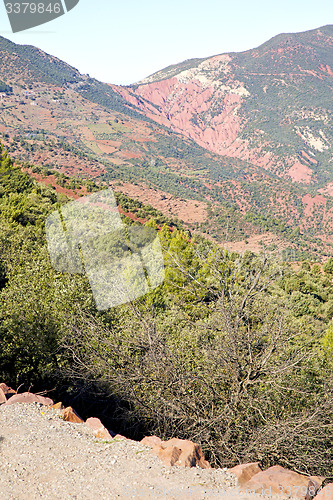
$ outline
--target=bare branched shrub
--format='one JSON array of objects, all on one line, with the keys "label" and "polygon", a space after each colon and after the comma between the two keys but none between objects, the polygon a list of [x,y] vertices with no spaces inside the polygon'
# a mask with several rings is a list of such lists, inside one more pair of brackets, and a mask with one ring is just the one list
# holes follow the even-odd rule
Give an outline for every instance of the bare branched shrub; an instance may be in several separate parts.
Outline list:
[{"label": "bare branched shrub", "polygon": [[165,437],[178,436],[199,442],[213,464],[227,466],[246,461],[260,460],[267,464],[279,463],[301,472],[329,474],[331,469],[333,420],[332,373],[320,358],[320,333],[314,324],[304,324],[294,318],[286,297],[275,283],[281,278],[282,268],[269,262],[264,256],[247,255],[235,258],[220,250],[200,247],[182,259],[182,253],[168,252],[169,280],[164,286],[177,297],[162,314],[155,313],[154,308],[141,301],[119,309],[117,319],[109,324],[88,315],[77,316],[69,325],[72,333],[66,340],[66,348],[72,352],[72,375],[88,380],[98,380],[106,390],[129,402],[128,413],[122,416],[130,422],[143,418],[150,432]]}]

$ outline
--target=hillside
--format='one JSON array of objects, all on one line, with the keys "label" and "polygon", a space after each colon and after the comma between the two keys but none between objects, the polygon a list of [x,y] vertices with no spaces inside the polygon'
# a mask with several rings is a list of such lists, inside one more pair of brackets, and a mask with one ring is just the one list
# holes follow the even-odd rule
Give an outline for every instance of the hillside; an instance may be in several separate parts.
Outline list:
[{"label": "hillside", "polygon": [[239,463],[260,461],[265,469],[277,465],[307,475],[323,475],[331,479],[333,408],[332,392],[333,312],[333,258],[323,266],[307,262],[294,268],[264,255],[246,252],[242,255],[226,251],[202,237],[192,236],[175,221],[169,220],[152,208],[118,194],[117,198],[124,224],[157,227],[164,260],[165,281],[138,299],[104,311],[97,310],[88,276],[56,271],[50,259],[45,232],[45,222],[48,216],[70,201],[67,195],[77,197],[98,190],[97,185],[33,167],[24,172],[0,147],[0,378],[14,387],[45,391],[58,400],[74,406],[84,420],[92,416],[100,418],[108,429],[136,440],[154,434],[165,440],[175,437],[198,443],[212,466],[232,467]]},{"label": "hillside", "polygon": [[326,26],[319,29],[303,33],[279,35],[256,49],[240,53],[224,54],[201,60],[195,60],[168,68],[127,89],[129,93],[115,88],[131,102],[144,109],[146,115],[193,139],[199,144],[216,153],[243,160],[293,181],[322,187],[332,181],[333,175],[328,163],[333,159],[331,147],[333,139],[332,103],[333,79],[333,26]]},{"label": "hillside", "polygon": [[31,46],[20,46],[0,37],[0,79],[2,83],[0,132],[13,157],[30,164],[41,165],[68,175],[77,175],[94,180],[154,206],[166,215],[181,219],[192,232],[199,232],[233,250],[248,249],[258,251],[263,248],[284,260],[328,258],[332,253],[333,244],[332,153],[332,63],[331,59],[332,27],[328,26],[309,32],[276,37],[260,47],[249,51],[191,60],[165,69],[137,84],[126,87],[105,84],[80,73],[65,63]]},{"label": "hillside", "polygon": [[[1,453],[0,496],[18,498],[35,496],[122,497],[126,480],[136,496],[138,485],[146,487],[143,496],[156,498],[161,485],[171,498],[180,496],[167,488],[182,486],[185,498],[191,485],[199,498],[209,498],[230,483],[227,469],[236,468],[257,491],[274,482],[275,492],[295,484],[298,499],[309,500],[323,484],[331,489],[333,453],[333,235],[331,94],[332,88],[332,26],[300,34],[281,35],[252,51],[184,61],[127,88],[99,82],[36,48],[17,45],[0,37],[0,383],[0,447]],[[123,224],[157,229],[164,261],[165,279],[146,294],[106,310],[97,308],[89,273],[61,272],[53,266],[45,230],[48,215],[58,213],[65,229],[63,205],[112,185]],[[93,240],[97,275],[101,269],[104,290],[115,290],[100,255],[122,259],[108,240],[113,231]],[[205,470],[165,468],[150,453],[175,463],[182,461],[180,442],[191,440]],[[89,418],[100,419],[106,443],[87,429]],[[49,397],[60,403],[52,410]],[[61,237],[54,242],[62,250]],[[133,254],[140,242],[130,247]]]}]

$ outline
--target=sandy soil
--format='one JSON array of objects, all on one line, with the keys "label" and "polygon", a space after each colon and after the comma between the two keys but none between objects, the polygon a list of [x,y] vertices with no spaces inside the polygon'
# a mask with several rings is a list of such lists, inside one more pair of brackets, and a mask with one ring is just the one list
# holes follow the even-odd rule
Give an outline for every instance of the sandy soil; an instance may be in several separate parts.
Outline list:
[{"label": "sandy soil", "polygon": [[98,440],[92,435],[92,431],[84,424],[74,424],[65,422],[61,419],[57,410],[50,410],[37,403],[29,404],[18,403],[8,406],[0,406],[0,500],[26,500],[59,498],[84,500],[143,499],[176,499],[201,500],[214,498],[228,500],[260,500],[261,496],[244,493],[237,489],[235,477],[224,469],[206,470],[195,468],[166,467],[150,453],[150,448],[134,441],[118,438],[107,441]]}]

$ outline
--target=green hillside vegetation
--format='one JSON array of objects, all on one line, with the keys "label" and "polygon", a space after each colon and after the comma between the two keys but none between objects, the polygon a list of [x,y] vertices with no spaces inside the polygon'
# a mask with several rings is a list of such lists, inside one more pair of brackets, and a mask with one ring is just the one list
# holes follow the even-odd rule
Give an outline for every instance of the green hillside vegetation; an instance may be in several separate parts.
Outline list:
[{"label": "green hillside vegetation", "polygon": [[[1,147],[0,179],[0,378],[17,387],[22,384],[35,390],[52,389],[51,396],[73,399],[85,418],[98,410],[92,403],[97,396],[110,408],[102,418],[109,427],[137,439],[144,433],[156,433],[162,437],[189,438],[201,444],[209,460],[215,465],[230,466],[240,462],[261,460],[265,464],[279,464],[309,474],[332,475],[333,443],[333,357],[333,259],[323,266],[304,262],[296,273],[289,265],[270,260],[262,253],[258,255],[248,252],[241,256],[229,253],[202,238],[193,238],[180,228],[171,232],[165,224],[159,234],[164,253],[166,276],[164,283],[143,298],[104,312],[97,312],[86,276],[55,272],[51,264],[46,245],[44,224],[47,216],[69,200],[51,188],[37,183],[13,163]],[[140,207],[149,227],[157,222]],[[135,201],[122,200],[132,213],[137,206]]]},{"label": "green hillside vegetation", "polygon": [[[181,221],[167,217],[150,205],[145,204],[139,201],[131,198],[123,193],[115,192],[115,197],[117,204],[126,214],[120,214],[126,224],[130,225],[135,223],[132,218],[126,215],[128,212],[136,217],[134,218],[150,220],[153,218],[154,222],[159,226],[166,225],[171,228],[181,228]],[[90,180],[81,179],[66,175],[55,170],[42,166],[37,166],[24,163],[23,166],[30,168],[33,173],[36,173],[46,177],[51,175],[55,177],[56,185],[73,191],[74,192],[82,187],[86,188],[87,194],[100,191],[102,186]],[[80,192],[79,196],[83,196],[83,192]]]}]

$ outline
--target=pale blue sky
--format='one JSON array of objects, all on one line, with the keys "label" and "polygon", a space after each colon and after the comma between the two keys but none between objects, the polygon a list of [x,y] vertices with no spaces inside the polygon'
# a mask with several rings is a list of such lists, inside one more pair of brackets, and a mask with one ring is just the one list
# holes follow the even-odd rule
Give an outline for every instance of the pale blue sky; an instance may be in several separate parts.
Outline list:
[{"label": "pale blue sky", "polygon": [[148,0],[126,0],[121,3],[119,0],[80,0],[78,6],[64,16],[37,28],[12,35],[3,2],[0,6],[0,35],[8,38],[17,43],[32,44],[76,67],[82,72],[104,81],[120,84],[129,84],[139,80],[152,73],[169,65],[194,57],[204,57],[225,52],[246,50],[257,46],[279,33],[304,31],[328,24],[333,24],[333,0],[202,0],[170,0],[163,2]]}]

